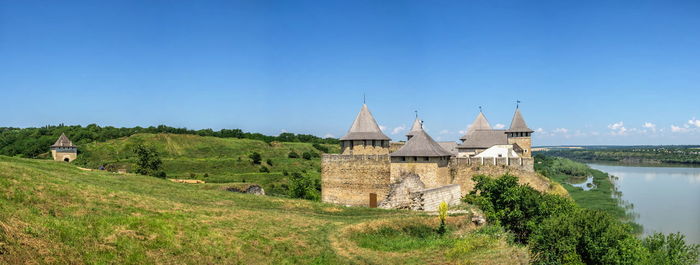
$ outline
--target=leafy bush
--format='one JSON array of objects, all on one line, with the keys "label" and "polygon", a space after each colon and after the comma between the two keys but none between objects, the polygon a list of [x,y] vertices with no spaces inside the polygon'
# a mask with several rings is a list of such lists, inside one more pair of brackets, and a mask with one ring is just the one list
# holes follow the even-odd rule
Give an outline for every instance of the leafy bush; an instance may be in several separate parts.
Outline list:
[{"label": "leafy bush", "polygon": [[439,216],[440,224],[438,230],[437,229],[438,234],[443,235],[446,231],[446,226],[445,222],[447,215],[448,210],[448,206],[446,202],[442,201],[439,205],[438,209],[439,213],[438,218]]},{"label": "leafy bush", "polygon": [[259,172],[265,173],[269,173],[270,172],[269,168],[265,166],[261,166],[259,170]]},{"label": "leafy bush", "polygon": [[529,236],[533,229],[544,219],[557,214],[566,213],[571,211],[575,208],[575,204],[569,199],[555,195],[543,194],[535,190],[528,186],[522,186],[518,184],[517,177],[507,174],[497,178],[491,178],[487,176],[479,175],[472,178],[476,183],[473,190],[465,199],[467,202],[478,205],[484,212],[487,218],[492,222],[499,224],[513,233],[517,242],[526,243]]},{"label": "leafy bush", "polygon": [[484,176],[477,176],[473,178],[476,184],[474,189],[464,200],[478,205],[493,224],[500,225],[513,234],[516,242],[529,244],[534,264],[694,264],[698,258],[698,245],[687,245],[681,234],[672,234],[667,237],[661,234],[652,236],[642,241],[635,237],[631,225],[623,223],[616,217],[606,212],[580,208],[570,200],[556,195],[543,194],[527,186],[518,185],[516,177],[505,175],[495,179]]},{"label": "leafy bush", "polygon": [[685,265],[692,265],[697,263],[700,255],[700,245],[685,244],[685,236],[679,233],[674,233],[667,236],[661,233],[656,233],[645,238],[642,242],[643,246],[647,248],[650,253],[649,264],[668,265],[674,264]]},{"label": "leafy bush", "polygon": [[314,158],[320,158],[320,155],[318,153],[312,152],[304,152],[302,155],[303,158],[307,160],[310,160]]},{"label": "leafy bush", "polygon": [[318,143],[314,143],[312,146],[316,149],[324,153],[329,153],[329,149],[326,147]]},{"label": "leafy bush", "polygon": [[273,166],[273,161],[271,159],[267,159],[266,162],[269,166]]},{"label": "leafy bush", "polygon": [[535,257],[534,264],[636,264],[647,259],[649,252],[633,234],[631,226],[622,223],[611,215],[604,212],[579,208],[574,212],[560,215],[544,220],[531,235],[529,246]]},{"label": "leafy bush", "polygon": [[152,175],[155,177],[165,179],[167,176],[165,172],[163,171],[159,171],[154,174]]},{"label": "leafy bush", "polygon": [[159,157],[159,155],[153,147],[146,147],[143,145],[137,145],[134,150],[134,152],[137,156],[136,167],[136,173],[144,175],[156,176],[160,177],[165,178],[165,173],[161,171],[162,162]]},{"label": "leafy bush", "polygon": [[292,151],[288,154],[288,158],[298,158],[300,157],[299,154],[294,151]]},{"label": "leafy bush", "polygon": [[262,157],[259,153],[255,152],[253,152],[253,153],[249,155],[249,157],[252,161],[252,163],[257,165],[261,164],[262,158]]},{"label": "leafy bush", "polygon": [[320,200],[320,196],[321,186],[319,179],[313,179],[310,177],[301,175],[300,173],[294,172],[289,178],[289,196],[293,198],[299,198],[311,200]]}]

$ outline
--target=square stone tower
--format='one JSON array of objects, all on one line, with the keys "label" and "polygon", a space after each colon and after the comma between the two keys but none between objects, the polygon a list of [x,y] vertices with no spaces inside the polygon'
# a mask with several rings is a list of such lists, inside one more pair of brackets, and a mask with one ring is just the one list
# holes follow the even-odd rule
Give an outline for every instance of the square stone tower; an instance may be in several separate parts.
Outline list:
[{"label": "square stone tower", "polygon": [[55,143],[55,144],[51,146],[51,151],[53,159],[56,161],[72,162],[73,160],[77,159],[77,146],[73,145],[72,140],[71,142],[63,132],[61,135]]},{"label": "square stone tower", "polygon": [[522,157],[532,157],[531,150],[532,141],[531,140],[531,135],[534,131],[529,128],[525,122],[519,109],[517,107],[510,126],[510,127],[506,132],[508,140],[508,144],[516,145],[522,149]]}]

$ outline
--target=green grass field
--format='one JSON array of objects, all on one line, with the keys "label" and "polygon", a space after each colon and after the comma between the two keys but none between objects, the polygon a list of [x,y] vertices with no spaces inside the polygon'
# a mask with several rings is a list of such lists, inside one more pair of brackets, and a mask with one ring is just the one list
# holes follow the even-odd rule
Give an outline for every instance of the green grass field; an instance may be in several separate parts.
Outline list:
[{"label": "green grass field", "polygon": [[[215,184],[183,184],[146,176],[82,170],[70,164],[45,160],[15,158],[0,156],[0,264],[37,263],[82,264],[272,264],[341,264],[364,263],[376,264],[427,263],[451,263],[466,259],[505,262],[517,257],[512,263],[527,260],[524,249],[507,245],[503,239],[495,239],[500,244],[472,249],[457,256],[447,254],[464,250],[452,250],[451,244],[436,242],[441,240],[452,243],[470,239],[471,228],[466,216],[455,216],[448,219],[452,233],[443,238],[433,239],[430,248],[392,247],[377,249],[371,246],[360,246],[368,238],[361,235],[373,229],[422,223],[436,228],[437,219],[417,212],[344,207],[311,201],[242,194],[224,191]],[[371,235],[379,242],[395,242],[376,235]],[[388,233],[387,238],[397,238],[397,233]]]},{"label": "green grass field", "polygon": [[[230,138],[205,137],[194,135],[168,134],[137,134],[132,136],[103,142],[93,142],[80,147],[80,153],[76,164],[88,168],[98,168],[101,164],[119,168],[124,168],[130,171],[134,168],[135,156],[132,151],[136,145],[141,144],[155,148],[160,155],[163,162],[163,168],[169,178],[189,178],[193,175],[208,182],[220,183],[233,182],[253,182],[259,184],[272,194],[282,193],[280,186],[287,183],[287,177],[283,175],[285,171],[289,173],[296,172],[315,178],[320,178],[320,158],[315,158],[308,160],[301,158],[288,158],[289,153],[293,151],[300,155],[306,152],[321,153],[312,144],[304,143],[275,142],[271,143],[255,140]],[[249,156],[253,151],[261,154],[263,162],[259,165],[253,164]],[[332,152],[339,152],[339,145],[322,145]],[[263,166],[269,169],[269,173],[259,172]],[[205,174],[209,175],[207,179],[202,178]]]}]

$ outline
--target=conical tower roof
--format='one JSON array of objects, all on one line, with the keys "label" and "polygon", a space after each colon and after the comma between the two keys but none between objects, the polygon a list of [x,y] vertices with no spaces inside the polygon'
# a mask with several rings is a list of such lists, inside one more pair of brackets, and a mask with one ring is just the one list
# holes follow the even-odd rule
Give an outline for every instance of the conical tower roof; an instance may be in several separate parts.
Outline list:
[{"label": "conical tower roof", "polygon": [[363,104],[362,108],[358,114],[347,134],[339,140],[391,140],[381,130],[376,121],[369,110],[366,104]]},{"label": "conical tower roof", "polygon": [[459,139],[464,140],[466,139],[476,131],[483,130],[492,130],[492,128],[481,110],[473,122],[469,127],[466,134]]},{"label": "conical tower roof", "polygon": [[535,132],[529,128],[524,120],[521,113],[517,107],[511,123],[510,128],[505,132],[526,132],[530,133]]},{"label": "conical tower roof", "polygon": [[66,133],[62,133],[56,142],[50,147],[77,147],[73,145],[72,141],[69,140],[65,134]]},{"label": "conical tower roof", "polygon": [[412,156],[417,157],[437,157],[450,156],[453,154],[446,150],[439,144],[435,141],[422,129],[415,131],[415,132],[411,139],[407,141],[405,145],[395,152],[390,154],[392,156],[403,156],[408,157]]},{"label": "conical tower roof", "polygon": [[414,136],[417,131],[419,131],[423,130],[422,123],[422,122],[417,116],[410,130],[406,135],[406,136],[410,138],[410,137]]}]

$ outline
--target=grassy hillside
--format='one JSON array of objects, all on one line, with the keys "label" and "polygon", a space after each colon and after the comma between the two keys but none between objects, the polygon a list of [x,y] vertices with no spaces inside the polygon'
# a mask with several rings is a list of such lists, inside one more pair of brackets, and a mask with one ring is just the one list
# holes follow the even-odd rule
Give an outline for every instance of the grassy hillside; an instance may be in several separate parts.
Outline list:
[{"label": "grassy hillside", "polygon": [[[134,167],[135,155],[132,151],[136,145],[141,144],[154,147],[162,157],[164,170],[170,178],[189,178],[193,175],[201,178],[205,173],[209,176],[205,181],[222,183],[229,182],[255,182],[262,185],[268,191],[273,192],[287,182],[283,172],[299,172],[318,179],[320,175],[320,159],[316,157],[310,160],[300,158],[289,158],[288,154],[293,151],[300,155],[305,152],[321,153],[309,143],[277,142],[267,143],[263,141],[246,139],[207,137],[194,135],[172,134],[136,134],[131,136],[102,142],[93,142],[79,147],[81,152],[75,164],[90,168],[96,168],[102,165],[130,170]],[[253,152],[261,153],[263,162],[259,165],[253,164],[249,156]],[[339,152],[339,145],[321,145],[333,152]],[[271,171],[267,173],[259,172],[263,166]]]},{"label": "grassy hillside", "polygon": [[448,219],[448,235],[436,237],[431,229],[437,225],[437,218],[414,212],[342,207],[310,201],[241,194],[223,191],[214,184],[181,184],[146,176],[81,170],[70,164],[45,160],[33,160],[0,156],[0,264],[37,263],[79,264],[89,263],[108,264],[195,264],[290,264],[295,263],[336,264],[359,263],[381,264],[418,263],[452,263],[465,260],[478,264],[514,264],[527,262],[527,251],[522,247],[510,247],[502,236],[474,231],[466,216],[455,216]]}]

